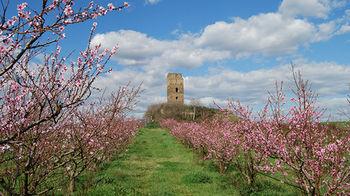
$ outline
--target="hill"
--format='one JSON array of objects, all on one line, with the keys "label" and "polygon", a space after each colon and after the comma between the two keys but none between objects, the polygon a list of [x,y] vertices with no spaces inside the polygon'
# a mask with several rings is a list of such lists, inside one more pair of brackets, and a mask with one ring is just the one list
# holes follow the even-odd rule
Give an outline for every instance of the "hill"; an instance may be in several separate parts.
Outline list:
[{"label": "hill", "polygon": [[154,104],[149,106],[144,116],[148,123],[153,121],[157,122],[162,119],[172,118],[172,119],[184,121],[202,121],[206,119],[209,119],[220,113],[219,109],[215,108],[211,108],[203,106],[194,105],[176,104],[163,103],[159,104]]}]

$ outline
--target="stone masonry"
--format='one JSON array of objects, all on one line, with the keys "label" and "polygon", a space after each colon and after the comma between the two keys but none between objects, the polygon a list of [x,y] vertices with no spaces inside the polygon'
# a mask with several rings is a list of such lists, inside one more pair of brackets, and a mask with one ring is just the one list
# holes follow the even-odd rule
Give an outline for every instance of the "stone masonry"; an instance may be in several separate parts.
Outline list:
[{"label": "stone masonry", "polygon": [[182,75],[179,73],[168,73],[167,78],[167,102],[170,103],[184,104],[184,81]]}]

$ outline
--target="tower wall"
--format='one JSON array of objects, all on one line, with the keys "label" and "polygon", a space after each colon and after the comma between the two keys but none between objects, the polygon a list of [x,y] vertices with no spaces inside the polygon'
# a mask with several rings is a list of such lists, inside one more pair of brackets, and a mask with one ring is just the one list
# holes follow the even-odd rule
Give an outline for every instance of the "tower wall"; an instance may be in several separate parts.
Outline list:
[{"label": "tower wall", "polygon": [[167,102],[170,103],[184,104],[184,81],[182,75],[179,73],[168,73],[167,78]]}]

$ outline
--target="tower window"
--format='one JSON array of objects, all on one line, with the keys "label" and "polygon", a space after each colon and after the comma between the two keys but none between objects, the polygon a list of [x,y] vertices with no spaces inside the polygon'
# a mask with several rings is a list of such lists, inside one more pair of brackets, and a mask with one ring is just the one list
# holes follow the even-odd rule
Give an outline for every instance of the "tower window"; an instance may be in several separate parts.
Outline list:
[{"label": "tower window", "polygon": [[177,88],[174,90],[177,92],[180,90]]},{"label": "tower window", "polygon": [[176,97],[176,100],[178,100],[178,97]]}]

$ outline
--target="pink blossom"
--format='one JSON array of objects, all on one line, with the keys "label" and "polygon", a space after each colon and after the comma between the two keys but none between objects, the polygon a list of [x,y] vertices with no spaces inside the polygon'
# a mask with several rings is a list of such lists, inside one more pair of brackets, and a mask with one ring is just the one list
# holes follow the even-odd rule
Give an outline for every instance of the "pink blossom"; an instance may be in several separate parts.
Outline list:
[{"label": "pink blossom", "polygon": [[94,19],[98,17],[100,15],[97,13],[92,13],[92,19]]},{"label": "pink blossom", "polygon": [[114,8],[115,10],[115,6],[111,3],[108,4],[108,8],[111,12]]},{"label": "pink blossom", "polygon": [[14,25],[18,20],[19,19],[15,16],[14,16],[9,20],[8,20],[6,24],[7,24],[8,27],[10,27]]},{"label": "pink blossom", "polygon": [[5,46],[1,45],[0,46],[0,54],[7,52],[6,51],[6,50]]},{"label": "pink blossom", "polygon": [[18,15],[20,18],[23,18],[28,20],[30,17],[31,12],[27,11],[25,12],[19,12]]},{"label": "pink blossom", "polygon": [[64,14],[67,16],[69,16],[73,15],[74,12],[71,6],[70,5],[66,5],[64,10]]},{"label": "pink blossom", "polygon": [[64,26],[60,26],[59,28],[60,32],[64,31],[65,27]]},{"label": "pink blossom", "polygon": [[111,51],[111,53],[112,55],[116,53],[118,49],[118,46],[114,46]]},{"label": "pink blossom", "polygon": [[85,10],[83,13],[82,11],[82,15],[81,13],[82,17],[84,17],[84,18],[88,16],[88,14]]},{"label": "pink blossom", "polygon": [[[237,102],[229,102],[228,109],[222,110],[222,115],[220,120],[216,118],[198,123],[179,122],[172,120],[162,120],[161,125],[168,128],[173,135],[185,144],[199,151],[205,151],[203,157],[215,160],[220,167],[220,171],[224,171],[228,164],[232,164],[245,176],[253,176],[262,171],[268,175],[277,172],[283,174],[280,182],[291,184],[308,193],[322,193],[326,195],[350,194],[350,186],[346,179],[350,179],[349,162],[345,160],[350,150],[350,131],[337,128],[333,128],[325,125],[320,122],[321,115],[316,106],[316,98],[301,77],[296,77],[295,98],[290,99],[289,104],[293,105],[289,110],[282,107],[285,103],[284,94],[281,90],[283,88],[277,88],[277,93],[269,98],[268,104],[255,118],[249,108]],[[232,117],[233,114],[240,119],[236,122],[225,121],[223,117]],[[236,161],[237,156],[246,160],[253,160],[246,163]],[[243,168],[253,168],[247,171]],[[248,183],[253,179],[247,179]],[[272,164],[271,160],[276,160]]]},{"label": "pink blossom", "polygon": [[[85,107],[85,101],[95,81],[99,76],[103,67],[97,64],[105,65],[112,54],[111,51],[101,51],[100,46],[87,48],[80,53],[80,60],[72,61],[71,70],[67,68],[66,58],[61,57],[59,46],[55,49],[58,40],[65,36],[63,32],[66,26],[84,22],[105,14],[111,10],[90,3],[84,7],[75,8],[73,0],[53,0],[48,2],[46,6],[31,6],[26,3],[18,4],[16,16],[12,17],[13,12],[9,11],[5,13],[0,32],[0,52],[2,68],[9,67],[8,70],[1,69],[0,84],[0,135],[2,143],[0,147],[0,167],[7,175],[1,176],[8,187],[17,187],[13,189],[9,188],[5,195],[35,194],[54,187],[45,187],[45,184],[49,184],[46,177],[57,172],[56,166],[62,164],[58,170],[63,170],[76,160],[82,158],[77,162],[86,163],[83,167],[89,169],[95,166],[100,162],[109,158],[126,147],[135,135],[140,125],[139,120],[127,119],[125,113],[112,114],[108,111],[125,111],[132,107],[134,103],[124,103],[120,105],[115,105],[115,100],[106,105],[94,105],[95,109],[90,111],[83,111],[91,106]],[[133,99],[126,90],[126,94],[115,96],[126,100]],[[30,178],[29,183],[23,182],[25,173],[29,174]],[[30,158],[34,158],[28,169],[24,163]],[[43,60],[38,64],[34,64],[33,59],[39,58]],[[7,145],[14,147],[4,155]],[[64,157],[66,163],[60,162],[60,157]],[[89,139],[95,140],[92,144],[88,143]],[[23,55],[19,57],[18,53],[23,50]],[[10,162],[4,158],[10,156]],[[12,172],[14,167],[19,172]],[[7,1],[11,4],[17,1]],[[84,5],[84,1],[78,5]],[[29,6],[31,11],[27,11]],[[13,28],[15,24],[18,28]],[[80,62],[80,66],[75,66]],[[30,150],[35,147],[35,151]],[[73,152],[74,156],[69,156]],[[90,156],[89,152],[93,152]]]},{"label": "pink blossom", "polygon": [[67,24],[72,24],[73,22],[71,18],[67,18],[69,19],[64,20],[64,24],[69,25]]},{"label": "pink blossom", "polygon": [[81,84],[82,81],[81,80],[77,80],[75,84],[77,87],[81,86],[82,82]]},{"label": "pink blossom", "polygon": [[99,15],[106,15],[108,11],[108,10],[101,6],[99,8]]},{"label": "pink blossom", "polygon": [[20,12],[21,12],[27,7],[28,3],[24,2],[24,3],[17,5],[17,11]]}]

